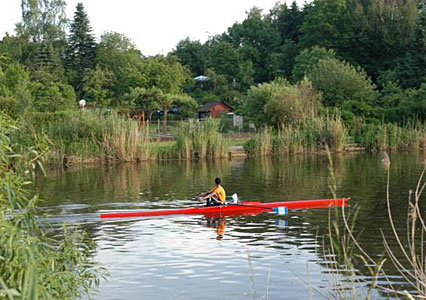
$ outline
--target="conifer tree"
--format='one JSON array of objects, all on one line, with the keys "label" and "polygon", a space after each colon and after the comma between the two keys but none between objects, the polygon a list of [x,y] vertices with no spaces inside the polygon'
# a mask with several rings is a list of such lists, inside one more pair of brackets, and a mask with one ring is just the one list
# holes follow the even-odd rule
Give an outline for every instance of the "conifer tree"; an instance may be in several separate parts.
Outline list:
[{"label": "conifer tree", "polygon": [[92,30],[87,14],[85,11],[82,3],[78,3],[76,9],[73,20],[71,24],[70,33],[68,40],[66,55],[66,63],[71,75],[71,81],[75,88],[78,97],[83,97],[82,92],[84,88],[84,83],[85,73],[95,67],[95,60],[96,56],[95,41],[94,37],[91,32]]}]

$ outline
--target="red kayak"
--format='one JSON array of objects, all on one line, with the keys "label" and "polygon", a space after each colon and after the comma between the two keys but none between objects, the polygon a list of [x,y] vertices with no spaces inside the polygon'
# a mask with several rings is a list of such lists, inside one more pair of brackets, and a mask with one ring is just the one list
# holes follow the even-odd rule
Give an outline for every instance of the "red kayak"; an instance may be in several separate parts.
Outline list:
[{"label": "red kayak", "polygon": [[108,213],[99,215],[102,218],[112,218],[133,217],[156,216],[170,215],[191,214],[216,215],[233,215],[241,213],[242,214],[256,214],[265,211],[271,211],[275,208],[285,207],[289,209],[326,208],[327,207],[347,205],[349,198],[340,198],[338,199],[329,199],[307,200],[276,202],[269,203],[253,202],[243,202],[236,204],[229,203],[225,205],[213,206],[206,206],[194,207],[179,209],[168,209],[150,210],[127,212]]}]

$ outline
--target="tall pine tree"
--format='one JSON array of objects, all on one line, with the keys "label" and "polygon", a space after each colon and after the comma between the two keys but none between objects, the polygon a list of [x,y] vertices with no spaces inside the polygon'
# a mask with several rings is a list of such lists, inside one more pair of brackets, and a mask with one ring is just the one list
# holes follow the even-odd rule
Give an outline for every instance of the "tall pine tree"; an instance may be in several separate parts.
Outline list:
[{"label": "tall pine tree", "polygon": [[94,37],[91,32],[92,31],[89,20],[82,3],[78,3],[76,9],[73,20],[71,24],[70,33],[68,40],[66,55],[66,63],[70,72],[71,82],[75,89],[77,95],[79,99],[83,97],[84,84],[85,73],[94,69],[95,65],[96,51],[96,46]]}]

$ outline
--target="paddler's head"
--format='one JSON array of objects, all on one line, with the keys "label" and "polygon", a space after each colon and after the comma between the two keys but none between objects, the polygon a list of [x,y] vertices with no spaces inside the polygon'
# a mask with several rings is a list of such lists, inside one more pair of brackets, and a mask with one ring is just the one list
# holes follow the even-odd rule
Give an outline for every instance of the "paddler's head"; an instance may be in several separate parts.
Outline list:
[{"label": "paddler's head", "polygon": [[215,182],[218,186],[221,182],[221,179],[218,177],[216,179],[215,177]]}]

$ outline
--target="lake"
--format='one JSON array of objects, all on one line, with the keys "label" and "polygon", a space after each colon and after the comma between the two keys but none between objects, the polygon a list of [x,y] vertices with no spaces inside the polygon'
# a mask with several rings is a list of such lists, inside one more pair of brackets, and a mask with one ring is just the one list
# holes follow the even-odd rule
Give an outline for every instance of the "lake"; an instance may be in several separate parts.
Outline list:
[{"label": "lake", "polygon": [[[147,162],[138,164],[132,164],[74,167],[67,169],[50,169],[46,177],[37,177],[37,191],[43,200],[40,204],[49,216],[47,222],[58,226],[63,222],[81,226],[88,231],[97,244],[96,260],[108,269],[110,276],[107,281],[102,280],[96,299],[323,299],[336,294],[336,283],[343,288],[351,287],[350,278],[333,266],[334,256],[323,256],[331,241],[326,236],[329,226],[329,216],[341,215],[341,210],[317,209],[290,211],[288,215],[280,216],[267,212],[258,215],[210,219],[203,216],[178,216],[101,220],[99,214],[106,211],[152,208],[181,208],[200,204],[190,198],[213,187],[215,177],[220,176],[228,195],[237,193],[242,200],[267,202],[327,198],[331,197],[327,154],[311,155],[291,155],[280,158],[254,158],[240,160]],[[382,154],[347,153],[333,155],[333,167],[338,197],[351,197],[350,205],[344,212],[353,215],[358,208],[359,212],[355,222],[355,232],[361,245],[372,258],[379,258],[385,253],[381,231],[394,246],[386,208],[386,187],[387,171],[381,164]],[[398,231],[405,232],[409,189],[414,190],[422,170],[425,153],[391,153],[390,188],[392,211]],[[353,283],[360,298],[365,298],[370,275],[362,260],[354,255],[354,268],[359,272]],[[391,283],[400,289],[410,289],[393,265],[388,263],[384,267]],[[388,298],[387,294],[379,289],[371,293],[376,298]],[[426,205],[422,202],[421,211],[426,212]],[[381,276],[379,282],[386,284]]]}]

